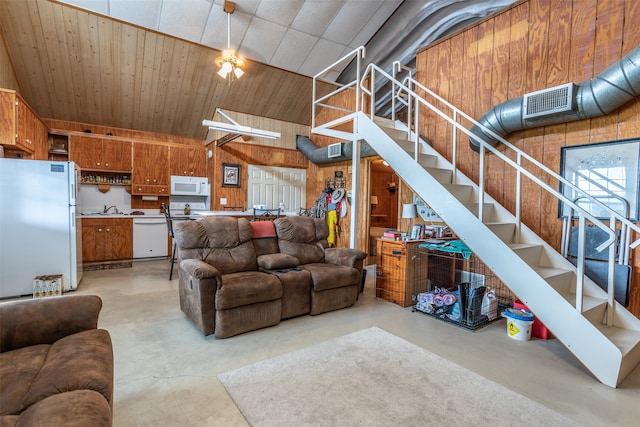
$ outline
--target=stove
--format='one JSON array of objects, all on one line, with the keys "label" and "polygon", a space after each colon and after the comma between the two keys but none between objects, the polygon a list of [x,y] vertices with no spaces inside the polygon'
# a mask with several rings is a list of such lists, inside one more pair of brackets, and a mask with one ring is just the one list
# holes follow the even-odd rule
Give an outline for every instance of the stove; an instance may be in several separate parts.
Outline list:
[{"label": "stove", "polygon": [[[209,210],[207,205],[205,201],[178,201],[170,201],[169,207],[171,212],[172,217],[178,218],[181,217],[193,216],[196,212],[201,211],[205,211]],[[184,210],[187,204],[189,205],[191,211],[191,215],[185,215]]]}]

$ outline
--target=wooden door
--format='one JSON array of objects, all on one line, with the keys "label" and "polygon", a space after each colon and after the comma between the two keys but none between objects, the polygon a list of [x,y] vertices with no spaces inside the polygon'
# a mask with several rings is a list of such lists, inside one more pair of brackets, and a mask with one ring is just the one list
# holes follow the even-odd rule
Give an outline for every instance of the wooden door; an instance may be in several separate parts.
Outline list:
[{"label": "wooden door", "polygon": [[102,139],[102,158],[105,169],[114,171],[125,172],[131,172],[132,168],[132,144],[128,141],[120,141],[118,140]]}]

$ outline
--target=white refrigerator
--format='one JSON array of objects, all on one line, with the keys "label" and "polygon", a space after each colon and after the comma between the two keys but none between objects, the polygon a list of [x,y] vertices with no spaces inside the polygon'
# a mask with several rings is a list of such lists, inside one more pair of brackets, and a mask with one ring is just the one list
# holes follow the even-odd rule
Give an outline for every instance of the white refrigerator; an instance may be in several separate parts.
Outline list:
[{"label": "white refrigerator", "polygon": [[79,189],[79,170],[74,162],[59,162],[0,158],[0,298],[28,295],[33,293],[33,281],[36,276],[63,274],[64,291],[76,289],[82,277],[81,220],[76,209],[77,194]]}]

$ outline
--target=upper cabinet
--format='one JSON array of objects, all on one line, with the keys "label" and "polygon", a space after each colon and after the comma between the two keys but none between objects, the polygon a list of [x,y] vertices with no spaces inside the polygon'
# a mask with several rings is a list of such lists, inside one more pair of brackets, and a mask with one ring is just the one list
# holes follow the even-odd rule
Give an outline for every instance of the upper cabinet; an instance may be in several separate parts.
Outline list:
[{"label": "upper cabinet", "polygon": [[206,149],[203,147],[184,147],[170,146],[170,175],[182,176],[207,177],[206,153]]},{"label": "upper cabinet", "polygon": [[4,90],[0,90],[0,143],[4,146],[6,151],[15,151],[25,153],[31,158],[40,159],[39,155],[44,155],[43,159],[46,159],[47,140],[48,136],[47,132],[47,128],[39,118],[15,91]]},{"label": "upper cabinet", "polygon": [[170,178],[169,159],[169,148],[167,145],[133,142],[133,158],[134,156],[132,194],[141,195],[169,195]]},{"label": "upper cabinet", "polygon": [[128,141],[116,140],[91,136],[73,135],[70,138],[70,159],[78,164],[80,168],[87,170],[117,172],[131,172],[132,168],[132,143]]}]

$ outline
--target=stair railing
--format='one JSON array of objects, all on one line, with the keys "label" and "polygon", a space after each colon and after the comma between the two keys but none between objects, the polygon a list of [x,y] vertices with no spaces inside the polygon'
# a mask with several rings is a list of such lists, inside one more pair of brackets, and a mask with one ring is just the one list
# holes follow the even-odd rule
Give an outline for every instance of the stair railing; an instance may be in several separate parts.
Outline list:
[{"label": "stair railing", "polygon": [[[521,218],[521,191],[523,175],[556,199],[570,207],[579,217],[579,244],[576,291],[576,310],[582,314],[585,253],[584,249],[587,220],[605,232],[609,238],[596,248],[599,252],[609,247],[608,308],[607,325],[613,325],[614,285],[614,272],[616,235],[615,230],[618,221],[625,227],[640,232],[639,227],[532,157],[519,149],[502,137],[484,126],[408,75],[401,83],[375,64],[369,64],[359,81],[363,95],[370,96],[370,119],[374,120],[376,88],[380,83],[378,79],[389,79],[398,90],[394,95],[406,105],[413,105],[413,111],[407,111],[407,128],[417,139],[420,126],[419,106],[426,107],[448,122],[453,126],[452,153],[457,152],[457,131],[462,132],[479,144],[479,202],[477,216],[482,222],[485,188],[485,154],[487,150],[499,158],[516,171],[516,202],[515,207],[516,229],[519,234],[522,225]],[[609,225],[607,225],[522,166],[524,159],[547,176],[573,190],[610,215]],[[460,116],[500,142],[516,155],[515,161],[458,123]],[[451,110],[451,117],[418,94],[418,90],[430,96]],[[640,239],[629,244],[630,249],[640,245]],[[452,163],[456,175],[458,170],[454,153]],[[419,152],[414,150],[414,161],[418,162]]]},{"label": "stair railing", "polygon": [[[316,119],[317,121],[318,108],[326,108],[341,111],[347,114],[343,117],[322,125],[323,129],[330,129],[348,120],[348,115],[361,110],[362,95],[359,80],[361,73],[362,60],[364,59],[366,52],[365,47],[361,46],[341,58],[318,73],[313,77],[312,96],[312,129],[317,127]],[[341,84],[323,79],[325,75],[337,66],[341,64],[347,64],[354,60],[356,61],[356,79],[351,82],[345,84]],[[330,99],[336,95],[349,90],[355,91],[355,106],[354,110],[343,108],[326,103]],[[327,86],[336,86],[337,88],[320,97],[319,95],[319,83],[323,83]],[[336,137],[342,136],[343,132],[335,132]]]}]

